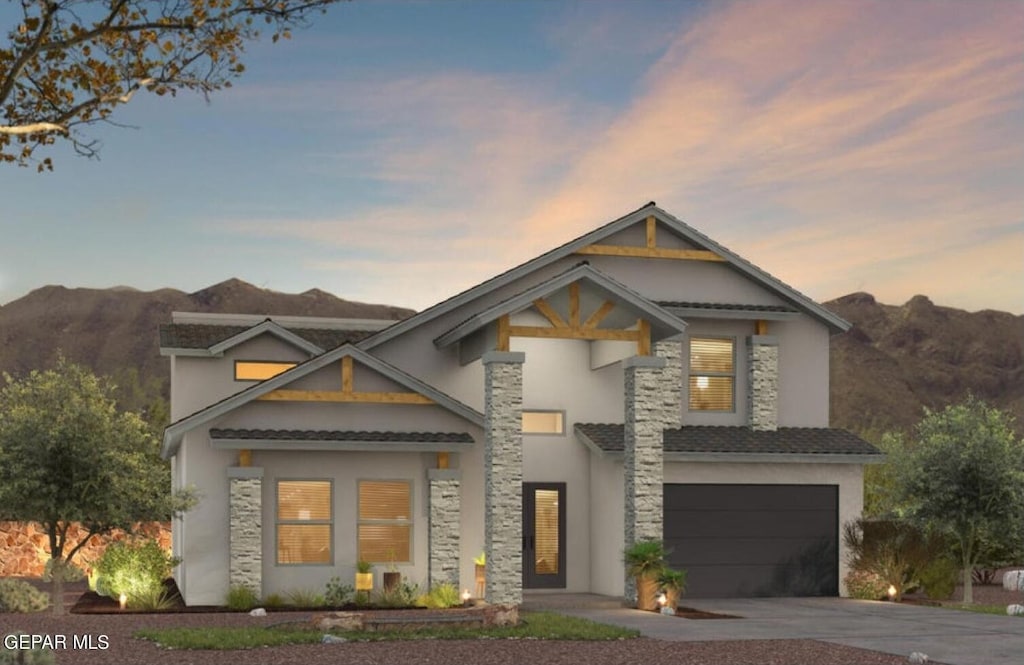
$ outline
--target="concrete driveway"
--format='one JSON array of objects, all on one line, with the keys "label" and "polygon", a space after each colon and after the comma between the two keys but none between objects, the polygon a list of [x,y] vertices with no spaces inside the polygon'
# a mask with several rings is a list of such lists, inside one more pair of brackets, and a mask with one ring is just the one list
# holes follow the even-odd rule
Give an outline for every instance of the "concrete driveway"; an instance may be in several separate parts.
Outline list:
[{"label": "concrete driveway", "polygon": [[915,651],[926,653],[931,660],[952,665],[985,665],[1018,662],[1024,652],[1024,619],[921,606],[832,598],[776,598],[772,599],[690,599],[685,605],[709,612],[736,615],[741,619],[689,620],[623,608],[561,609],[556,611],[638,629],[646,636],[663,640],[700,641],[756,639],[811,639],[906,656]]}]

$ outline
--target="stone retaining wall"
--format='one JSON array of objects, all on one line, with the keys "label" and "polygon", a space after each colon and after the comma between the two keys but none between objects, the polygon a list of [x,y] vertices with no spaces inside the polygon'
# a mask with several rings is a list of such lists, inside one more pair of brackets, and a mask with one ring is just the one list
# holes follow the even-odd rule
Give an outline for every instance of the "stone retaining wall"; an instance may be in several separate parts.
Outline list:
[{"label": "stone retaining wall", "polygon": [[[38,577],[42,575],[46,561],[50,559],[49,550],[49,537],[39,524],[4,521],[0,521],[0,577]],[[86,546],[76,554],[72,561],[81,567],[86,568],[89,562],[97,560],[109,543],[125,539],[128,535],[123,531],[117,530],[106,536],[94,536]],[[139,532],[148,537],[155,537],[165,549],[171,549],[171,534],[170,523],[148,523],[138,525]],[[77,524],[73,524],[68,530],[68,539],[69,547],[79,542],[86,532]]]}]

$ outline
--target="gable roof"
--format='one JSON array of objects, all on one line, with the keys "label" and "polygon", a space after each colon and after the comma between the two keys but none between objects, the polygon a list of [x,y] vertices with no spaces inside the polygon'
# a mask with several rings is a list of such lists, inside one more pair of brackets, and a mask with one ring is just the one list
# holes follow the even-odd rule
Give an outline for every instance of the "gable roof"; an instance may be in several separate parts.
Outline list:
[{"label": "gable roof", "polygon": [[[198,355],[210,355],[209,348],[254,327],[249,325],[229,325],[181,323],[161,324],[159,328],[161,355],[191,355],[194,351]],[[287,330],[314,345],[325,350],[335,348],[347,342],[352,343],[359,341],[373,334],[373,330],[364,330],[329,328],[298,328],[282,326]]]},{"label": "gable roof", "polygon": [[[853,463],[878,462],[885,456],[875,447],[848,431],[834,428],[786,427],[766,431],[754,430],[746,426],[683,426],[664,430],[664,450],[666,457],[690,460],[718,460],[728,457],[741,461],[782,461],[796,457],[800,461],[847,462]],[[624,426],[620,424],[579,423],[574,426],[578,438],[593,449],[604,454],[622,454],[624,450]]]},{"label": "gable roof", "polygon": [[643,207],[498,275],[393,325],[373,335],[359,343],[360,348],[369,350],[408,331],[447,313],[462,305],[515,281],[522,277],[646,219],[650,215],[691,243],[720,255],[728,265],[827,326],[834,332],[844,332],[850,328],[851,324],[786,284],[744,259],[650,202]]},{"label": "gable roof", "polygon": [[427,397],[443,408],[478,426],[483,427],[483,414],[414,377],[350,344],[345,344],[333,350],[312,358],[288,370],[210,405],[169,425],[164,431],[161,455],[166,459],[175,455],[185,433],[201,425],[221,416],[270,392],[348,356],[402,386]]},{"label": "gable roof", "polygon": [[434,339],[435,345],[443,348],[461,339],[498,319],[502,315],[514,313],[531,306],[536,299],[545,297],[576,282],[586,282],[601,292],[614,298],[647,317],[651,324],[652,342],[683,333],[688,325],[656,304],[583,261],[570,269],[475,314],[465,321]]}]

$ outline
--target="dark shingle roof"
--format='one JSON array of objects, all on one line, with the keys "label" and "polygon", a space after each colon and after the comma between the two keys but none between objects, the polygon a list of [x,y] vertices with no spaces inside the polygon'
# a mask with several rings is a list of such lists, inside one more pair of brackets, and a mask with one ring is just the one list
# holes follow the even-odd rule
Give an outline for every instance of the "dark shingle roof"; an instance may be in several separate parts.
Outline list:
[{"label": "dark shingle roof", "polygon": [[[826,454],[837,455],[882,455],[878,449],[846,430],[829,428],[814,428],[784,427],[774,431],[756,431],[744,426],[686,426],[664,430],[664,452],[710,453]],[[605,452],[622,452],[624,448],[623,424],[603,424],[581,423],[574,428]]]},{"label": "dark shingle roof", "polygon": [[721,303],[695,302],[683,301],[657,301],[658,305],[665,308],[677,308],[742,311],[759,312],[770,312],[797,313],[796,309],[788,306],[776,305],[737,304]]},{"label": "dark shingle roof", "polygon": [[329,441],[372,442],[439,443],[473,443],[474,441],[470,434],[463,432],[403,432],[381,431],[337,431],[315,430],[271,430],[249,429],[210,429],[210,437],[216,439],[261,440]]},{"label": "dark shingle roof", "polygon": [[[241,326],[194,324],[165,324],[160,326],[160,348],[195,349],[205,349],[250,329],[253,326]],[[325,350],[333,349],[344,343],[355,343],[371,335],[375,331],[357,330],[345,330],[325,328],[286,328],[291,332]]]}]

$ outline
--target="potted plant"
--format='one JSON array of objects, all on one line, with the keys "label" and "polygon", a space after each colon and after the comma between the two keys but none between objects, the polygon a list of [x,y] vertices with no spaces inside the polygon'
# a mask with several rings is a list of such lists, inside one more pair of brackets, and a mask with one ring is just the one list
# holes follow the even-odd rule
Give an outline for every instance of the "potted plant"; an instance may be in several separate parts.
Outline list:
[{"label": "potted plant", "polygon": [[361,560],[357,562],[355,580],[355,589],[358,591],[371,591],[373,588],[373,580],[372,565],[368,562]]},{"label": "potted plant", "polygon": [[395,560],[396,554],[395,549],[389,549],[389,555],[388,570],[382,574],[382,583],[385,591],[393,591],[397,589],[401,583],[401,574],[398,572]]},{"label": "potted plant", "polygon": [[661,593],[664,593],[666,598],[664,606],[670,608],[674,611],[677,607],[679,596],[685,591],[686,581],[686,571],[665,567],[659,574],[657,578],[657,585]]},{"label": "potted plant", "polygon": [[484,597],[486,586],[486,555],[484,551],[479,556],[474,558],[475,570],[475,580],[476,594],[479,599]]},{"label": "potted plant", "polygon": [[658,577],[665,568],[665,549],[663,543],[659,540],[642,540],[636,542],[625,550],[624,555],[627,573],[636,579],[637,599],[637,608],[644,610],[657,610],[657,603]]}]

